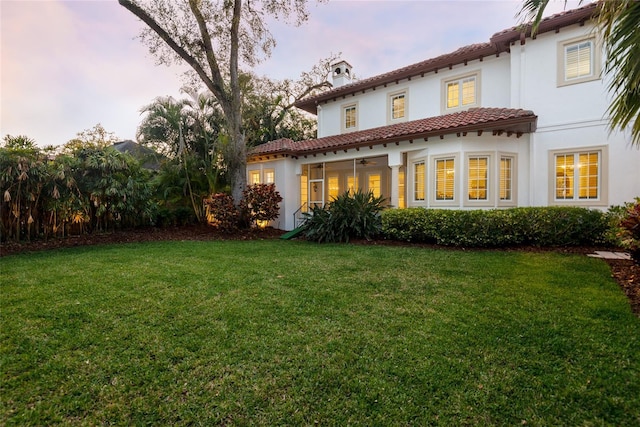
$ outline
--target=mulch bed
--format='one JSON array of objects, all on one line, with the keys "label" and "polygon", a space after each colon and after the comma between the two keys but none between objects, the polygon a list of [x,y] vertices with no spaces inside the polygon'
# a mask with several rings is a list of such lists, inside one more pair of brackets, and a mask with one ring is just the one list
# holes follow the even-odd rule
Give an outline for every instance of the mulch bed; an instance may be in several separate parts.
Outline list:
[{"label": "mulch bed", "polygon": [[[176,240],[197,240],[201,241],[212,240],[246,240],[277,239],[285,232],[271,228],[244,230],[231,234],[219,232],[211,227],[204,225],[163,228],[149,228],[76,236],[29,242],[6,242],[0,243],[0,257],[18,253],[39,251],[60,248],[104,244]],[[612,275],[630,301],[632,311],[640,317],[640,265],[628,260],[604,260],[610,266]],[[510,249],[525,251],[546,251],[551,250],[572,253],[587,254],[604,248],[538,248],[528,247],[524,248]],[[376,240],[372,241],[360,241],[351,241],[352,244],[381,244],[406,245],[407,243]],[[427,247],[438,247],[434,245],[420,245]]]}]

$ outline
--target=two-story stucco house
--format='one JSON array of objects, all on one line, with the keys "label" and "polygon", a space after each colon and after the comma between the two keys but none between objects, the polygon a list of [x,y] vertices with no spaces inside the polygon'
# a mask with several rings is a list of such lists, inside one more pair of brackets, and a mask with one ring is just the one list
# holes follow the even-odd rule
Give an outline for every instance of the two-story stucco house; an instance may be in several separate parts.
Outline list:
[{"label": "two-story stucco house", "polygon": [[319,138],[297,142],[281,139],[257,147],[248,155],[248,183],[274,182],[283,199],[280,218],[273,226],[286,230],[295,229],[300,212],[314,204],[323,204],[345,191],[359,188],[387,198],[391,206],[464,209],[562,205],[601,208],[624,203],[640,195],[640,150],[630,145],[630,136],[624,132],[609,132],[606,112],[610,101],[606,79],[602,77],[603,60],[601,42],[591,19],[596,7],[592,4],[544,19],[534,39],[515,28],[498,32],[487,42],[465,46],[455,51],[373,77],[356,81],[351,80],[351,65],[346,62],[336,64],[333,72],[334,86],[332,90],[299,101],[296,106],[317,116]]}]

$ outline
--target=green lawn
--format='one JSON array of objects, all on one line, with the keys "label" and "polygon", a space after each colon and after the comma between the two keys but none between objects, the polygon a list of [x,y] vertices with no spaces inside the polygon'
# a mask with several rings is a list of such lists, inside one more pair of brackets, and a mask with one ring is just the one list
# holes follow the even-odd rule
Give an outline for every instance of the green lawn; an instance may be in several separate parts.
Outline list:
[{"label": "green lawn", "polygon": [[487,251],[471,252],[404,247],[329,245],[269,240],[251,241],[151,243],[78,248],[0,258],[0,425],[317,425],[514,425],[619,426],[640,424],[640,324],[603,261],[576,255]]}]

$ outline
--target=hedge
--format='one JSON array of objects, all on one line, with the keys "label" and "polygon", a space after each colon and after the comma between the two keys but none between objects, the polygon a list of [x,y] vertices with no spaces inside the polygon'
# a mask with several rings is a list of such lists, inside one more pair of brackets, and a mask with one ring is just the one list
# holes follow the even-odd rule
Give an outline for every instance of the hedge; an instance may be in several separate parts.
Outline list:
[{"label": "hedge", "polygon": [[382,234],[384,238],[392,240],[466,247],[498,247],[528,245],[541,246],[592,246],[606,243],[609,220],[607,214],[598,210],[574,207],[528,207],[520,208],[481,210],[453,210],[414,208],[402,209],[390,209],[382,212]]}]

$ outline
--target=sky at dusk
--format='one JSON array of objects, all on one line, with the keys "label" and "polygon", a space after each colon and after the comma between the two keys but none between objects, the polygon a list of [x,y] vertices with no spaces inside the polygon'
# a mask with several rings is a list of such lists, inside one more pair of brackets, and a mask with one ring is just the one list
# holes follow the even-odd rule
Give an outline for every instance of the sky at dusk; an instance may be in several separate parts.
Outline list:
[{"label": "sky at dusk", "polygon": [[[36,1],[22,0],[18,1],[0,0],[0,135],[27,135],[40,146],[65,144],[78,133],[99,123],[108,131],[114,132],[119,139],[135,139],[136,130],[141,120],[140,109],[161,95],[181,98],[182,76],[186,67],[157,65],[155,59],[137,37],[143,27],[142,23],[114,0]],[[519,23],[515,16],[521,5],[520,0],[376,1],[333,1],[322,3],[309,2],[310,19],[299,27],[276,22],[270,29],[278,43],[272,55],[252,71],[273,79],[296,79],[321,59],[339,53],[351,64],[356,77],[367,78],[446,53],[469,44],[485,42],[495,33]],[[550,5],[547,15],[564,10],[564,0],[557,0]],[[567,9],[578,7],[578,2],[569,0]]]}]

